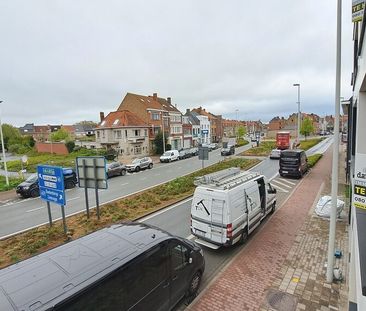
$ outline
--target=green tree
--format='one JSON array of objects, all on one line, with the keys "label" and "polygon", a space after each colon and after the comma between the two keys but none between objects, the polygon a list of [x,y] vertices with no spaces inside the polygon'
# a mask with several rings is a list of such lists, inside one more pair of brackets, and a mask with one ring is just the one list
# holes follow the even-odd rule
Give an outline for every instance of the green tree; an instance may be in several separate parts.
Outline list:
[{"label": "green tree", "polygon": [[[5,150],[8,150],[9,146],[12,142],[15,143],[19,143],[21,136],[19,129],[9,124],[3,124],[2,127],[3,135]],[[1,150],[2,150],[2,146],[1,145]]]},{"label": "green tree", "polygon": [[70,136],[68,132],[65,129],[61,128],[60,129],[52,133],[51,134],[50,138],[52,142],[66,141],[70,140]]},{"label": "green tree", "polygon": [[302,124],[301,123],[300,133],[305,136],[305,141],[309,135],[314,132],[314,126],[312,120],[309,118],[305,118]]},{"label": "green tree", "polygon": [[81,121],[74,124],[79,125],[89,125],[93,127],[94,129],[97,125],[97,123],[93,121],[89,121],[85,120],[83,121]]},{"label": "green tree", "polygon": [[75,147],[75,142],[73,141],[68,141],[65,143],[66,147],[67,148],[69,153],[73,152]]},{"label": "green tree", "polygon": [[246,128],[242,126],[240,126],[237,130],[237,134],[238,138],[241,138],[245,136],[246,134]]},{"label": "green tree", "polygon": [[[154,143],[155,149],[156,154],[162,154],[164,150],[163,145],[163,136],[162,131],[159,131],[156,135],[154,139]],[[167,146],[167,140],[165,137],[165,146]],[[164,149],[167,150],[167,148]]]}]

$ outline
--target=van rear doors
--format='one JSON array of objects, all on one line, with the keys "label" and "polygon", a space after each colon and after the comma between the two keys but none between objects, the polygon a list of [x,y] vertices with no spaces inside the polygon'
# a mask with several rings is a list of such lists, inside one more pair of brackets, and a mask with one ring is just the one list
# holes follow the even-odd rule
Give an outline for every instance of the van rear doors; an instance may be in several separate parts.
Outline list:
[{"label": "van rear doors", "polygon": [[192,233],[198,237],[219,244],[224,244],[226,241],[226,230],[227,216],[225,213],[225,203],[224,196],[212,196],[212,192],[198,187],[193,198],[191,211],[192,221]]}]

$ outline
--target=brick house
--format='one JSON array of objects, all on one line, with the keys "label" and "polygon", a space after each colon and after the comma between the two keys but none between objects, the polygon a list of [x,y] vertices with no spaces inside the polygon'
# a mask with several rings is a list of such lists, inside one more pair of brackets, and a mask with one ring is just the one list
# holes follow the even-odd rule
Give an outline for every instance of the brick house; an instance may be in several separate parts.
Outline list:
[{"label": "brick house", "polygon": [[[112,148],[118,151],[119,154],[124,155],[137,155],[144,156],[149,154],[149,133],[148,135],[149,128],[147,124],[139,117],[135,114],[126,110],[121,110],[119,111],[111,112],[104,118],[101,121],[95,129],[96,137],[96,147],[99,148],[103,147],[108,149]],[[103,114],[101,114],[102,118]]]},{"label": "brick house", "polygon": [[286,118],[277,116],[273,118],[273,119],[269,121],[268,128],[269,131],[277,131],[281,130],[285,127],[286,123]]},{"label": "brick house", "polygon": [[[163,110],[167,112],[169,117],[169,129],[168,144],[170,144],[172,149],[180,150],[184,147],[184,143],[183,125],[182,114],[177,108],[177,107],[172,104],[171,97],[166,98],[168,99],[158,97],[156,92],[153,95],[148,97],[152,98],[160,104]],[[186,129],[188,129],[190,125],[186,124]],[[189,137],[186,138],[189,140]]]}]

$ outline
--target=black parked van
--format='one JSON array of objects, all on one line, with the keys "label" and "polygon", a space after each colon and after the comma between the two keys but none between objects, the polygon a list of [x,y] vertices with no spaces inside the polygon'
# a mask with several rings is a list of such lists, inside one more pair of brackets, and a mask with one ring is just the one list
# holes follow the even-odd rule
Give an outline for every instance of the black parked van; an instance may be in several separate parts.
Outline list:
[{"label": "black parked van", "polygon": [[188,240],[173,236],[166,232],[154,227],[139,223],[117,224],[86,236],[0,270],[0,310],[46,310],[79,311],[86,310],[90,311],[129,310],[170,310],[185,296],[194,295],[198,290],[205,265],[201,248]]},{"label": "black parked van", "polygon": [[284,150],[281,152],[279,164],[280,167],[279,172],[280,176],[291,176],[300,178],[307,172],[308,168],[307,157],[305,151],[300,149],[294,150]]}]

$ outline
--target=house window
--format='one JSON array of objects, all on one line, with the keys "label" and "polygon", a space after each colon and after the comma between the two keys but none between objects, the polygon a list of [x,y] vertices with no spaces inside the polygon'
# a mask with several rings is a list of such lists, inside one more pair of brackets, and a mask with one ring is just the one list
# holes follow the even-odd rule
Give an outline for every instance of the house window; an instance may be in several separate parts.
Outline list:
[{"label": "house window", "polygon": [[97,137],[99,140],[100,136],[100,131],[97,131]]},{"label": "house window", "polygon": [[144,136],[147,137],[148,136],[147,133],[147,129],[145,129],[144,132]]},{"label": "house window", "polygon": [[105,138],[105,130],[102,130],[102,138]]},{"label": "house window", "polygon": [[125,135],[126,139],[128,135],[128,131],[126,130],[125,130]]},{"label": "house window", "polygon": [[140,136],[140,130],[134,130],[135,137],[136,136]]},{"label": "house window", "polygon": [[151,115],[152,120],[160,120],[160,114],[156,112],[153,112]]},{"label": "house window", "polygon": [[121,139],[122,135],[121,134],[121,130],[118,130],[114,131],[115,138],[117,139]]}]

